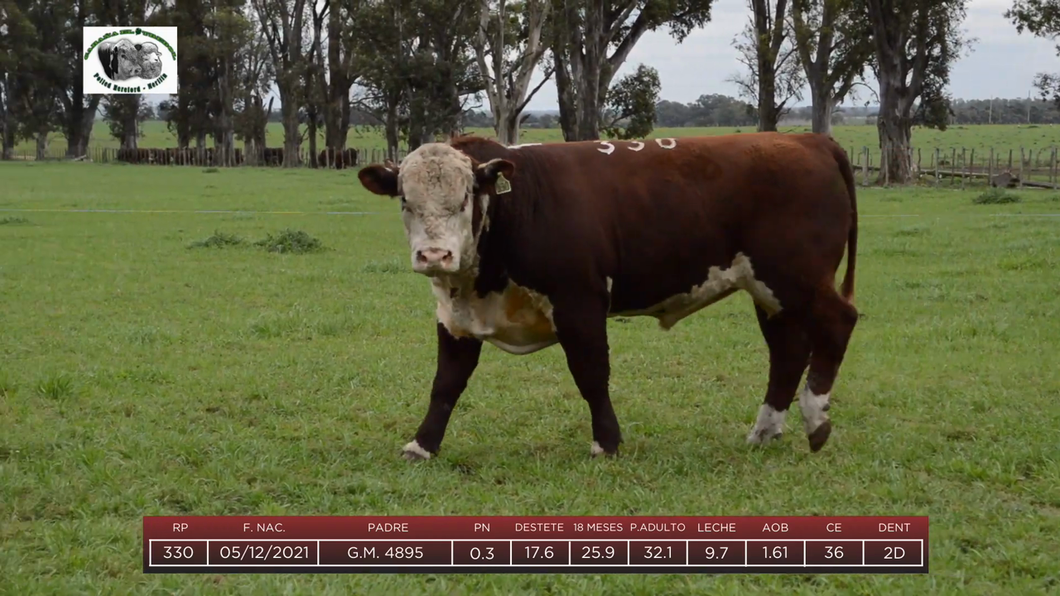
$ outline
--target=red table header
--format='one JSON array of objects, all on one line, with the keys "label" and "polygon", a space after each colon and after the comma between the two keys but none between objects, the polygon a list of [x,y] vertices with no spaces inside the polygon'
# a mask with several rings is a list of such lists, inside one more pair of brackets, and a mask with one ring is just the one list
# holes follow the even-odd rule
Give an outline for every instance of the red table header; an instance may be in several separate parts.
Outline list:
[{"label": "red table header", "polygon": [[928,518],[912,516],[779,517],[735,516],[731,517],[667,516],[612,517],[600,516],[348,516],[153,516],[144,518],[144,539],[231,539],[418,539],[619,539],[662,538],[685,539],[924,539],[928,539]]}]

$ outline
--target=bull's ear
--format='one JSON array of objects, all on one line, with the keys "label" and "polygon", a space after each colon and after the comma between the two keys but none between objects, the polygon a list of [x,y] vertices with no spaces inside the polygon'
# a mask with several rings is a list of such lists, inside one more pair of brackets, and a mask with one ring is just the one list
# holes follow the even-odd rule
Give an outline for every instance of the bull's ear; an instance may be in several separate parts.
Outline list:
[{"label": "bull's ear", "polygon": [[398,168],[375,164],[365,167],[358,172],[358,177],[364,187],[375,194],[394,197],[399,195],[398,186]]},{"label": "bull's ear", "polygon": [[510,180],[516,166],[511,162],[502,158],[497,158],[478,165],[475,172],[476,183],[480,187],[494,186],[501,175],[506,179]]}]

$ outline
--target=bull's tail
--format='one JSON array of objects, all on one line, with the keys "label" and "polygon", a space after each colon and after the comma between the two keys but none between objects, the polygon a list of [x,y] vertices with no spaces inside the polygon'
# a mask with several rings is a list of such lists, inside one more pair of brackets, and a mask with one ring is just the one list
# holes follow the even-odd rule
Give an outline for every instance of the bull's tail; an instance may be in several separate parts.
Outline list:
[{"label": "bull's tail", "polygon": [[856,185],[853,171],[845,151],[838,143],[833,143],[833,153],[838,164],[849,194],[851,213],[851,220],[847,243],[847,266],[840,290],[843,298],[853,304],[854,294],[855,270],[858,227],[857,216]]}]

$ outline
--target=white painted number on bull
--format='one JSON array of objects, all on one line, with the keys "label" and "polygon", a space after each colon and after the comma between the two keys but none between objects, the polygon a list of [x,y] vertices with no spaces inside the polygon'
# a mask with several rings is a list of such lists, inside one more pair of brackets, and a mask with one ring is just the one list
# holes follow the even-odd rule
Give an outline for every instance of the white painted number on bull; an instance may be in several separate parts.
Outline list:
[{"label": "white painted number on bull", "polygon": [[677,146],[676,139],[672,138],[668,138],[664,139],[655,139],[656,143],[663,149],[672,149]]},{"label": "white painted number on bull", "polygon": [[597,150],[608,155],[614,152],[615,147],[612,143],[605,141],[599,141],[602,146]]},{"label": "white painted number on bull", "polygon": [[632,151],[637,152],[641,151],[644,147],[644,143],[639,141],[633,141],[631,145],[635,145],[635,147],[633,146],[627,147]]}]

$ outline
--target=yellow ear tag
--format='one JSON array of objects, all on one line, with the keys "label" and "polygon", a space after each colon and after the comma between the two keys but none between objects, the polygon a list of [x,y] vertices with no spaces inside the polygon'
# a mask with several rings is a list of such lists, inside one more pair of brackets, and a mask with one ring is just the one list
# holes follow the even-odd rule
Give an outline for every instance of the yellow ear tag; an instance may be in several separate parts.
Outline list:
[{"label": "yellow ear tag", "polygon": [[496,194],[503,194],[507,193],[511,191],[511,183],[505,178],[503,174],[498,174],[497,181],[496,179],[495,186]]}]

